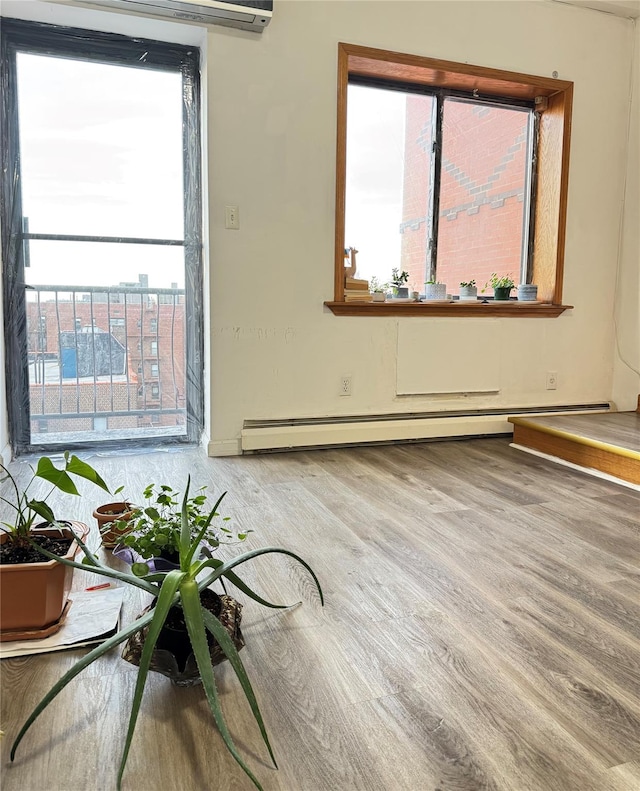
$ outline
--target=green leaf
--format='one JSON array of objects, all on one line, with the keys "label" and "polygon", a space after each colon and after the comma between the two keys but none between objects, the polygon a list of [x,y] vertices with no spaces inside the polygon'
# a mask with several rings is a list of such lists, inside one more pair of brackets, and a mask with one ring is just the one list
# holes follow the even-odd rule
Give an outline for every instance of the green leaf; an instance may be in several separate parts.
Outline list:
[{"label": "green leaf", "polygon": [[[324,598],[322,590],[317,577],[312,568],[300,557],[294,553],[285,549],[274,547],[267,547],[249,551],[230,560],[226,561],[200,583],[200,587],[206,587],[222,576],[227,576],[227,572],[233,568],[251,559],[261,555],[274,553],[281,554],[292,557],[306,569],[312,577],[314,581],[320,597],[321,604],[324,606]],[[203,562],[202,567],[207,566],[213,566],[211,560]]]},{"label": "green leaf", "polygon": [[117,779],[117,787],[119,791],[134,732],[153,652],[160,632],[165,622],[177,591],[185,576],[182,572],[176,570],[168,573],[160,589],[155,607],[150,611],[152,618],[145,638],[138,671],[125,743]]},{"label": "green leaf", "polygon": [[205,625],[215,638],[235,671],[260,730],[276,770],[278,768],[273,751],[270,744],[262,716],[251,684],[238,651],[229,634],[219,620],[205,608],[200,607]]},{"label": "green leaf", "polygon": [[52,509],[43,501],[31,500],[27,502],[28,507],[32,510],[47,522],[54,523],[56,519]]},{"label": "green leaf", "polygon": [[78,458],[77,456],[73,455],[68,461],[66,465],[66,470],[70,473],[94,483],[108,493],[111,493],[106,483],[93,467]]},{"label": "green leaf", "polygon": [[91,663],[141,629],[151,621],[153,613],[149,612],[131,624],[121,630],[115,635],[96,647],[84,656],[68,671],[60,679],[49,691],[32,712],[19,732],[11,748],[10,759],[14,760],[16,751],[21,741],[29,728],[47,706],[66,686],[76,676]]},{"label": "green leaf", "polygon": [[79,494],[74,483],[66,471],[57,469],[48,457],[41,457],[38,462],[35,476],[45,480],[51,483],[60,490],[66,493],[75,495]]},{"label": "green leaf", "polygon": [[144,577],[150,573],[150,566],[146,563],[138,562],[134,562],[131,566],[131,572],[137,577]]},{"label": "green leaf", "polygon": [[145,509],[144,508],[144,513],[148,516],[153,520],[156,520],[160,518],[159,512],[153,507],[151,506]]},{"label": "green leaf", "polygon": [[[227,579],[241,591],[254,600],[264,606],[276,609],[286,609],[295,605],[280,605],[272,603],[264,599],[257,594],[232,571],[226,571],[223,576]],[[212,558],[203,564],[200,568],[209,567],[218,568],[223,565],[222,561],[216,558]],[[200,590],[209,585],[199,585]]]},{"label": "green leaf", "polygon": [[[149,582],[140,579],[129,573],[125,572],[117,571],[101,564],[95,555],[93,555],[77,534],[75,539],[92,565],[92,572],[107,577],[115,579],[140,588],[154,595],[157,595],[157,587]],[[68,566],[86,571],[87,566],[54,554],[37,544],[33,544],[34,548],[43,555],[58,562]]]},{"label": "green leaf", "polygon": [[259,790],[262,791],[262,787],[240,755],[234,743],[225,721],[218,696],[213,669],[206,636],[202,608],[197,584],[192,580],[186,580],[181,586],[180,590],[185,622],[202,681],[203,686],[210,708],[219,731],[230,753]]}]

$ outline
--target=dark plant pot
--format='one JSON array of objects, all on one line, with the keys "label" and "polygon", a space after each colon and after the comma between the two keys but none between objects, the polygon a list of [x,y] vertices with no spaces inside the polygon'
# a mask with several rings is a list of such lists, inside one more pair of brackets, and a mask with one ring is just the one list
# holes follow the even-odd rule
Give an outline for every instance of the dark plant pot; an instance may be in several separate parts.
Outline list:
[{"label": "dark plant pot", "polygon": [[504,287],[502,288],[494,288],[494,301],[505,301],[509,300],[512,287]]},{"label": "dark plant pot", "polygon": [[[43,630],[55,623],[61,616],[67,601],[72,582],[74,569],[53,560],[46,560],[40,562],[32,563],[0,564],[0,641],[23,639],[16,633]],[[84,541],[90,529],[84,524],[79,522],[66,522],[69,527],[59,528],[39,528],[35,532],[51,537],[72,539],[78,534]],[[72,560],[80,547],[74,540],[64,557]],[[0,536],[0,542],[4,543],[8,538],[4,534]]]},{"label": "dark plant pot", "polygon": [[[200,683],[201,679],[186,628],[181,623],[181,608],[173,607],[166,623],[161,632],[152,655],[150,669],[167,676],[176,686],[190,686]],[[220,596],[208,588],[200,593],[201,604],[218,619],[231,638],[237,650],[241,650],[245,643],[240,628],[242,605],[228,595]],[[122,658],[138,667],[148,630],[148,625],[130,637],[126,643],[122,653]],[[215,666],[227,658],[216,640],[207,632],[210,658]],[[153,604],[143,610],[142,615],[152,609]]]},{"label": "dark plant pot", "polygon": [[408,287],[398,287],[394,289],[394,297],[397,298],[409,298]]},{"label": "dark plant pot", "polygon": [[131,509],[132,507],[130,503],[121,501],[105,504],[95,509],[93,515],[97,522],[100,531],[101,539],[103,546],[107,548],[111,548],[115,546],[121,538],[129,532],[129,528],[119,529],[114,526],[107,528],[105,527],[114,521],[121,520],[127,521],[132,517]]}]

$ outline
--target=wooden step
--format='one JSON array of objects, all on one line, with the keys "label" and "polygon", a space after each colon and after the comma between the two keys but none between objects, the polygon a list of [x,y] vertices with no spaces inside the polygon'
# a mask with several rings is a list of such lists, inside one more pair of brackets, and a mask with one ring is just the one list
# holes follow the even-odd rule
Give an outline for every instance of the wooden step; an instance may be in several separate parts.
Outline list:
[{"label": "wooden step", "polygon": [[636,485],[640,485],[640,412],[621,412],[592,415],[578,415],[527,417],[513,416],[508,419],[514,426],[513,444],[524,449],[530,449],[557,459],[567,461],[588,471],[595,470]]}]

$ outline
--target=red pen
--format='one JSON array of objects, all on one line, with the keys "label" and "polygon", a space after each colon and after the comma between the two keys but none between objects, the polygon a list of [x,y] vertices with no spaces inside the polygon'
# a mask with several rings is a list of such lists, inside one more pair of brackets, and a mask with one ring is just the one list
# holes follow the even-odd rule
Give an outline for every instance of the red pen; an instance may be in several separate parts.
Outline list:
[{"label": "red pen", "polygon": [[85,591],[93,591],[107,588],[111,587],[110,583],[105,583],[101,584],[92,586],[86,588]]}]

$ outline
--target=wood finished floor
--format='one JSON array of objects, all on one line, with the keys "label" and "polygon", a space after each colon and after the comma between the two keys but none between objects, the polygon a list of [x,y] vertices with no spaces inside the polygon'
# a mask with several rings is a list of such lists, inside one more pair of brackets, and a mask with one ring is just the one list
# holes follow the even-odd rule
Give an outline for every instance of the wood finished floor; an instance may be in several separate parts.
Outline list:
[{"label": "wood finished floor", "polygon": [[[640,789],[640,494],[510,449],[506,438],[208,460],[200,450],[92,458],[112,486],[123,484],[133,500],[151,480],[182,486],[187,476],[217,492],[227,489],[226,510],[237,527],[252,528],[249,546],[280,545],[300,553],[317,570],[328,602],[322,610],[305,575],[286,560],[259,559],[244,576],[267,594],[303,606],[277,613],[246,602],[243,625],[247,645],[242,654],[264,714],[281,769],[271,769],[255,725],[228,666],[215,671],[231,730],[266,791],[633,791]],[[24,740],[14,766],[8,766],[8,748],[17,729],[42,694],[81,652],[2,661],[2,791],[98,791],[114,789],[136,670],[113,653],[85,671],[48,709]],[[225,750],[208,714],[201,688],[179,689],[152,673],[123,783],[123,791],[248,791],[253,787]],[[88,521],[99,496],[85,488],[86,497],[73,501],[68,516]],[[125,619],[132,618],[144,603],[134,594],[126,602]],[[96,578],[81,573],[74,584],[83,588]]]}]

